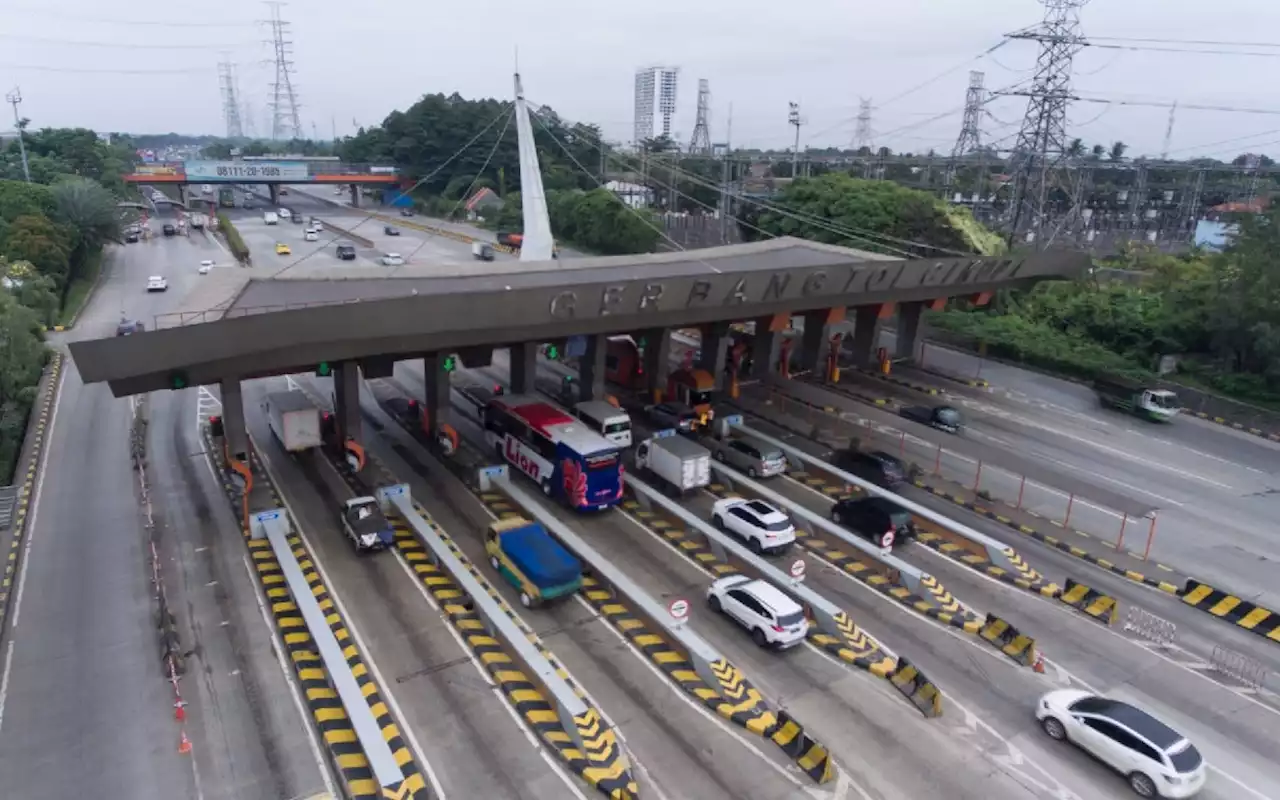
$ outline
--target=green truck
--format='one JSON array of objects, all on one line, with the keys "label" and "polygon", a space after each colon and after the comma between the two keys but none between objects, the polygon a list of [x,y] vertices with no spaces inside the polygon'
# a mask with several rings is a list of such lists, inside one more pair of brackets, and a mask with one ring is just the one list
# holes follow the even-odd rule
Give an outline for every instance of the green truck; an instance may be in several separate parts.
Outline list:
[{"label": "green truck", "polygon": [[228,208],[235,206],[235,199],[234,190],[229,186],[219,187],[218,194],[218,201],[219,207]]},{"label": "green truck", "polygon": [[1180,412],[1180,406],[1177,395],[1171,391],[1151,387],[1141,382],[1120,376],[1110,375],[1095,379],[1093,387],[1102,405],[1157,422],[1169,422]]}]

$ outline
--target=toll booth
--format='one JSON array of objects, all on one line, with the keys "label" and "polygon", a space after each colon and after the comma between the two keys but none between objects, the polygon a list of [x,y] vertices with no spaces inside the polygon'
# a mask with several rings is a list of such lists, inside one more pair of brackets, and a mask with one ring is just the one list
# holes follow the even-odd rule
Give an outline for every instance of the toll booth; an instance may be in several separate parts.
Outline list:
[{"label": "toll booth", "polygon": [[713,395],[716,387],[715,378],[708,370],[693,368],[681,368],[671,372],[668,378],[667,397],[673,401],[685,404],[704,417],[711,412],[714,400]]}]

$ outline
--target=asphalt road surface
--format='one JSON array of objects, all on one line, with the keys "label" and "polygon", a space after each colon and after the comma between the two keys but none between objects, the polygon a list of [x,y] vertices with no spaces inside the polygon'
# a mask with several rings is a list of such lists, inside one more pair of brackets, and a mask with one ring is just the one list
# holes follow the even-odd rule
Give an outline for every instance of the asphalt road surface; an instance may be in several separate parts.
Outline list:
[{"label": "asphalt road surface", "polygon": [[[6,796],[26,798],[113,797],[165,800],[180,797],[276,799],[314,794],[327,786],[280,666],[243,560],[244,546],[192,435],[194,392],[154,396],[150,445],[166,584],[188,654],[188,673],[181,682],[192,754],[181,755],[172,692],[162,673],[159,639],[154,629],[149,564],[135,474],[129,467],[130,400],[113,398],[105,385],[83,386],[69,357],[50,430],[44,471],[33,504],[28,541],[5,648],[0,699],[0,767]],[[68,338],[112,336],[121,313],[144,319],[161,312],[198,278],[199,261],[218,258],[218,248],[200,236],[160,238],[108,251],[103,285]],[[170,293],[148,295],[144,289],[148,275],[168,276]]]}]

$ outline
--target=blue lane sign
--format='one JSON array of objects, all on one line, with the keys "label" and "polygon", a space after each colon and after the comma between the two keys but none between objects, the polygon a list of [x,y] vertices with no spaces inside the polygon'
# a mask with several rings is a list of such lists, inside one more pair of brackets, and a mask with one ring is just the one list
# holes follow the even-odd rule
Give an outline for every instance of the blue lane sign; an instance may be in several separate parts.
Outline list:
[{"label": "blue lane sign", "polygon": [[656,439],[669,438],[677,435],[677,431],[674,429],[667,429],[654,432],[651,438]]},{"label": "blue lane sign", "polygon": [[495,478],[503,478],[507,477],[508,469],[506,465],[496,465],[481,468],[481,474],[486,477]]},{"label": "blue lane sign", "polygon": [[722,418],[723,422],[727,425],[733,426],[734,425],[740,425],[744,424],[744,417],[740,414],[734,414],[732,415],[728,415]]},{"label": "blue lane sign", "polygon": [[405,491],[405,486],[401,484],[384,487],[382,490],[383,495],[387,497],[402,496]]},{"label": "blue lane sign", "polygon": [[280,518],[281,514],[280,510],[271,510],[269,511],[259,512],[254,515],[254,519],[259,522],[263,522],[275,520]]},{"label": "blue lane sign", "polygon": [[567,337],[564,356],[568,358],[581,358],[585,356],[587,345],[587,338],[584,334]]}]

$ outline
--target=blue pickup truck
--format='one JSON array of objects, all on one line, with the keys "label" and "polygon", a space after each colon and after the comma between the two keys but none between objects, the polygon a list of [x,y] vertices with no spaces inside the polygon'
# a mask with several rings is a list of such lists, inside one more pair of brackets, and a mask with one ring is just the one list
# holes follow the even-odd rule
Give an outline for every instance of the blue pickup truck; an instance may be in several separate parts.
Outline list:
[{"label": "blue pickup truck", "polygon": [[520,602],[526,607],[534,607],[561,597],[571,596],[582,587],[582,567],[579,561],[545,531],[541,524],[521,518],[513,517],[492,522],[485,534],[485,545],[492,567],[520,592]]}]

